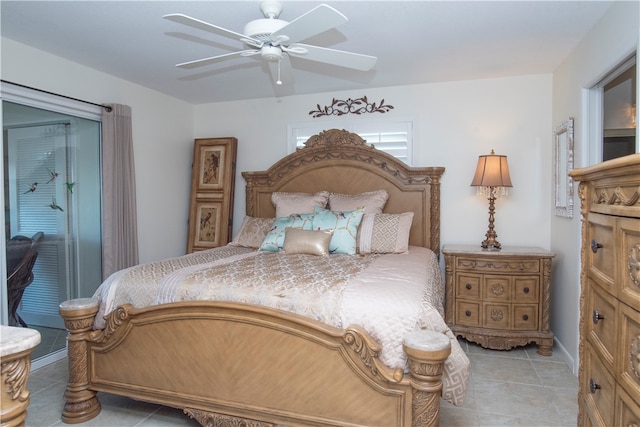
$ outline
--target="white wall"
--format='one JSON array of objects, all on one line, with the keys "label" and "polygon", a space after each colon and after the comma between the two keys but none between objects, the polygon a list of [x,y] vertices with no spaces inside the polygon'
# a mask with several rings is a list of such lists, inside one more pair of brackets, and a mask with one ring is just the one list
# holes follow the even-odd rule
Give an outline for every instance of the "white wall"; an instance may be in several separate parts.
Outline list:
[{"label": "white wall", "polygon": [[[575,117],[575,167],[583,167],[588,165],[589,152],[588,133],[588,117],[586,113],[586,90],[591,87],[626,58],[638,49],[639,23],[640,10],[638,2],[616,2],[602,19],[590,32],[553,74],[553,107],[552,116],[554,125],[570,117]],[[551,250],[557,253],[552,278],[551,321],[556,338],[562,343],[568,357],[572,359],[575,374],[578,369],[579,311],[580,285],[579,281],[580,257],[580,201],[577,194],[577,184],[575,184],[574,217],[571,219],[553,216],[553,211],[549,211],[551,218]]]},{"label": "white wall", "polygon": [[[416,124],[414,162],[415,166],[444,166],[446,170],[442,180],[442,202],[441,240],[443,244],[480,244],[488,227],[488,201],[477,195],[470,184],[479,155],[488,154],[491,149],[508,156],[513,187],[508,197],[497,201],[496,226],[499,241],[504,245],[523,245],[550,248],[549,223],[550,199],[548,193],[551,183],[551,74],[509,78],[393,87],[354,92],[341,92],[289,97],[280,100],[268,99],[200,105],[195,108],[195,137],[214,137],[235,136],[238,140],[238,152],[234,230],[237,231],[245,212],[244,195],[245,184],[240,171],[264,170],[287,153],[287,124],[302,122],[338,121],[337,117],[311,119],[308,113],[319,104],[323,106],[331,103],[332,98],[343,99],[367,96],[370,102],[383,100],[395,108],[389,112],[368,114],[365,119],[414,118]],[[358,116],[341,116],[345,120],[357,120]]]},{"label": "white wall", "polygon": [[184,254],[186,249],[191,160],[193,147],[193,105],[178,100],[129,82],[3,38],[1,42],[2,61],[1,78],[5,80],[60,94],[97,103],[119,103],[131,106],[136,176],[140,262],[144,262]]}]

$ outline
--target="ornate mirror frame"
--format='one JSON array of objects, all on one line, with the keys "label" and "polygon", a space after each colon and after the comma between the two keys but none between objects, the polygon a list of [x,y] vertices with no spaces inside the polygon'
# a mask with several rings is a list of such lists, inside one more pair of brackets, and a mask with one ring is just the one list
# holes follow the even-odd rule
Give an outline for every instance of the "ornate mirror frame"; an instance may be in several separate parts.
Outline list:
[{"label": "ornate mirror frame", "polygon": [[568,174],[573,168],[574,125],[574,118],[568,118],[555,127],[554,134],[554,161],[555,165],[554,172],[555,194],[555,215],[570,218],[573,216],[573,180]]}]

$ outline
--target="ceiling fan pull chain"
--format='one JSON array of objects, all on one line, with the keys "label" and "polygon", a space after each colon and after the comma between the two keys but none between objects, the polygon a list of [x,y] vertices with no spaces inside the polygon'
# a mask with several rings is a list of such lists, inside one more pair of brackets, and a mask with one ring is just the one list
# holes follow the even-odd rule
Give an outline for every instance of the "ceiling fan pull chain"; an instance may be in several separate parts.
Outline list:
[{"label": "ceiling fan pull chain", "polygon": [[277,85],[282,85],[282,82],[280,77],[281,71],[281,59],[279,59],[278,62],[278,78],[276,82]]}]

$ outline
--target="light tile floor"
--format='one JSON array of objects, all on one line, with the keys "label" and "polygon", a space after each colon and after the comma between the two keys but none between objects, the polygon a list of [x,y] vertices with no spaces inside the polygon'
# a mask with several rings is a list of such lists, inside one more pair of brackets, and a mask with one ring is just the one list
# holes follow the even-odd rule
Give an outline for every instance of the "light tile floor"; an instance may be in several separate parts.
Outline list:
[{"label": "light tile floor", "polygon": [[[461,339],[461,344],[471,360],[471,382],[464,405],[456,407],[446,402],[441,402],[441,426],[492,426],[524,426],[528,427],[557,426],[575,426],[577,422],[577,392],[578,382],[565,363],[556,355],[545,357],[537,354],[535,345],[508,351],[491,351]],[[179,410],[100,393],[99,397],[103,410],[96,418],[77,426],[120,427],[153,427],[196,426],[200,425]],[[68,372],[67,358],[30,373],[28,388],[31,392],[31,401],[26,422],[26,427],[65,426],[60,419]]]}]

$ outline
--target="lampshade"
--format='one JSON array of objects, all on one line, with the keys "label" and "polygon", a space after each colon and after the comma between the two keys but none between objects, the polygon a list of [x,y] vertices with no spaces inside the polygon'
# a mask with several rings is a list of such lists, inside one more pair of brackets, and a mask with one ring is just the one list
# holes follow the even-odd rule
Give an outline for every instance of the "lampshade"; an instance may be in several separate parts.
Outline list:
[{"label": "lampshade", "polygon": [[477,167],[471,186],[498,187],[512,187],[507,160],[507,156],[503,155],[496,155],[492,149],[490,155],[483,155],[479,156]]}]

